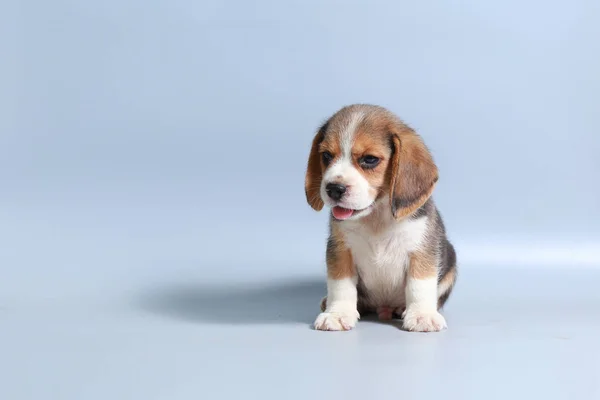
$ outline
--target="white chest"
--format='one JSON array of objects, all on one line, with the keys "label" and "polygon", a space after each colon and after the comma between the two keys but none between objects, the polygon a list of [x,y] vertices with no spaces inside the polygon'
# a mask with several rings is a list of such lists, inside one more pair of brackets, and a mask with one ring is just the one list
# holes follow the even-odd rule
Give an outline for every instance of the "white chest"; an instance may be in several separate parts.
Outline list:
[{"label": "white chest", "polygon": [[423,241],[427,226],[427,218],[424,217],[416,220],[409,220],[391,224],[388,228],[375,232],[364,226],[354,226],[344,231],[346,241],[351,251],[356,268],[363,286],[366,291],[367,297],[372,306],[401,306],[404,302],[404,290],[405,274],[410,261],[410,255],[417,250]]}]

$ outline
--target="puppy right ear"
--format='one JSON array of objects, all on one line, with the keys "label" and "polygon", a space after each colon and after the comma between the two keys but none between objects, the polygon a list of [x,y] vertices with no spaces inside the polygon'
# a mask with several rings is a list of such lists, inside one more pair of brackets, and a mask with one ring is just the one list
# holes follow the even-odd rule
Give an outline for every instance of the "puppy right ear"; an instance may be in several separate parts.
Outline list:
[{"label": "puppy right ear", "polygon": [[316,211],[320,211],[323,207],[324,203],[320,195],[320,189],[322,178],[321,157],[319,151],[319,146],[324,138],[328,123],[325,123],[318,131],[313,140],[311,150],[309,156],[305,179],[305,193],[308,204]]},{"label": "puppy right ear", "polygon": [[438,180],[438,169],[429,151],[419,136],[411,129],[404,127],[392,134],[393,153],[391,166],[390,201],[392,214],[397,219],[403,218],[415,211],[424,204],[431,195]]}]

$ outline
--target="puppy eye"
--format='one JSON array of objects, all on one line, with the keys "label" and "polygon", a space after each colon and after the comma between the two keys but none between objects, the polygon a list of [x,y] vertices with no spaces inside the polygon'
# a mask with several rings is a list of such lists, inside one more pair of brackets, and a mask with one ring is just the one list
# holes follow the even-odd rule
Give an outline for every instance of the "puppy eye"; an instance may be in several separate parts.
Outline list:
[{"label": "puppy eye", "polygon": [[379,164],[380,160],[380,159],[374,156],[370,155],[366,155],[359,159],[359,164],[365,169],[370,169],[375,167]]},{"label": "puppy eye", "polygon": [[333,157],[331,153],[327,152],[323,152],[322,155],[322,159],[325,166],[326,166],[332,161]]}]

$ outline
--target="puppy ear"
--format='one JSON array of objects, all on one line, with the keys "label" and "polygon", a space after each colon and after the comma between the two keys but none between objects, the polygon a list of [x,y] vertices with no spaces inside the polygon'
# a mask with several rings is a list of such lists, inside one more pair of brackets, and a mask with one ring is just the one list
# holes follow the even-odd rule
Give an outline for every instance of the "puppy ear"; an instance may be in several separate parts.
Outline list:
[{"label": "puppy ear", "polygon": [[406,126],[392,133],[393,153],[391,163],[390,196],[390,203],[393,216],[398,220],[411,214],[424,204],[430,198],[438,179],[438,170],[429,151],[419,136],[411,129]]},{"label": "puppy ear", "polygon": [[305,193],[308,204],[316,211],[320,211],[323,207],[324,203],[320,195],[320,189],[322,177],[321,161],[319,151],[319,144],[323,141],[327,127],[327,123],[325,123],[318,131],[313,140],[311,150],[309,156],[305,179]]}]

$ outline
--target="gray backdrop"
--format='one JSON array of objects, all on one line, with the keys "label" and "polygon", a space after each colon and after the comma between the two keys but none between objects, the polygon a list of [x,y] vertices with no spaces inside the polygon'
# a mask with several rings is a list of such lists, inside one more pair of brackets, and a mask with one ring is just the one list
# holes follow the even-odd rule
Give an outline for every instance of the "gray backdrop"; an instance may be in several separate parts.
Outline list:
[{"label": "gray backdrop", "polygon": [[[327,214],[315,212],[305,203],[303,181],[309,146],[317,126],[341,106],[359,101],[387,106],[421,133],[432,150],[442,175],[435,194],[464,269],[599,266],[599,241],[600,101],[600,6],[596,0],[556,1],[292,1],[57,1],[25,0],[0,4],[0,183],[0,240],[0,336],[5,335],[11,373],[5,398],[35,397],[35,389],[22,390],[35,365],[43,382],[70,382],[70,373],[96,375],[76,365],[97,365],[84,343],[116,347],[121,336],[109,327],[125,308],[122,322],[145,316],[140,298],[171,281],[204,284],[187,295],[209,290],[211,282],[309,281],[307,289],[316,305],[323,291],[314,285],[322,278]],[[112,322],[98,323],[97,331],[114,333],[114,341],[96,343],[84,334],[75,338],[72,329],[85,329],[110,308]],[[273,300],[303,294],[303,286],[273,288]],[[312,308],[300,320],[308,325],[318,310]],[[36,340],[44,329],[55,333],[43,343]],[[74,357],[70,366],[60,366],[65,353]],[[84,394],[76,384],[69,393],[76,398]],[[235,312],[235,302],[224,305],[222,312]],[[68,352],[72,343],[81,343],[82,351]],[[152,331],[135,324],[131,331]],[[116,378],[95,390],[121,382]],[[66,324],[70,333],[56,330]],[[217,297],[206,301],[230,301]]]}]

